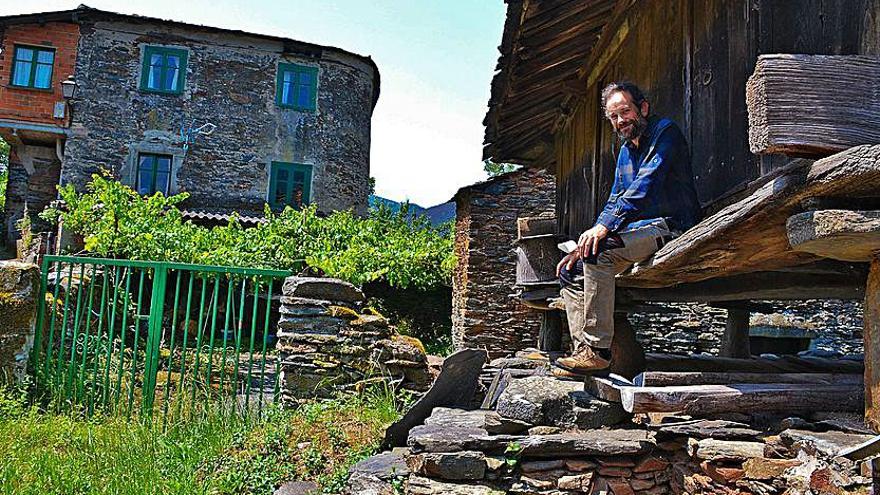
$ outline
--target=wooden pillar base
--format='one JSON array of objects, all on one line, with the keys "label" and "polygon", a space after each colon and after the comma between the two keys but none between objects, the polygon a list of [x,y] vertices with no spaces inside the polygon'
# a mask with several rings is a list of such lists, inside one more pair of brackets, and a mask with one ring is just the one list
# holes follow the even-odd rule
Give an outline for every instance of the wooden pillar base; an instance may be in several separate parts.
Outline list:
[{"label": "wooden pillar base", "polygon": [[611,349],[612,358],[610,371],[627,378],[631,379],[641,372],[645,371],[645,354],[643,349],[637,340],[633,329],[627,317],[627,313],[615,312],[614,333]]},{"label": "wooden pillar base", "polygon": [[876,432],[880,432],[880,257],[874,256],[871,261],[865,294],[864,311],[864,365],[865,373],[864,377],[865,393],[865,423]]},{"label": "wooden pillar base", "polygon": [[563,330],[561,312],[553,309],[547,311],[543,311],[541,319],[541,326],[539,331],[538,346],[539,350],[546,352],[557,352],[562,351],[562,336]]},{"label": "wooden pillar base", "polygon": [[751,358],[749,338],[749,324],[750,312],[748,308],[748,302],[746,301],[743,307],[730,307],[728,310],[725,332],[722,339],[720,350],[720,356],[724,357],[739,358]]}]

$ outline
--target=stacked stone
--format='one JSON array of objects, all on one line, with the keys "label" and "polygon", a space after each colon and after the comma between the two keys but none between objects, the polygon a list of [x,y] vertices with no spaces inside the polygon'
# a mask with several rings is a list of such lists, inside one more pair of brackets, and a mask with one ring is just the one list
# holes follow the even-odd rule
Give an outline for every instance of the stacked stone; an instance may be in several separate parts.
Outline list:
[{"label": "stacked stone", "polygon": [[430,387],[431,379],[424,350],[419,340],[397,334],[384,317],[377,314],[362,312],[364,297],[362,292],[351,284],[337,279],[308,277],[288,277],[283,285],[278,330],[278,347],[281,357],[282,391],[285,401],[292,402],[307,398],[332,396],[338,391],[385,379],[405,388],[422,392]]},{"label": "stacked stone", "polygon": [[869,494],[874,461],[858,463],[840,456],[843,451],[874,437],[861,430],[859,419],[817,412],[807,418],[774,418],[761,413],[730,419],[692,419],[669,416],[659,424],[637,424],[615,404],[601,401],[587,394],[580,383],[547,377],[515,379],[500,396],[495,410],[466,410],[435,408],[425,423],[410,430],[407,447],[382,454],[354,466],[345,494],[355,495],[493,495],[500,494],[559,495],[574,494],[647,495],[675,494],[762,495]]},{"label": "stacked stone", "polygon": [[14,261],[0,261],[0,318],[4,322],[0,331],[0,381],[23,377],[30,347],[33,343],[35,318],[37,310],[39,283],[39,269],[36,265]]}]

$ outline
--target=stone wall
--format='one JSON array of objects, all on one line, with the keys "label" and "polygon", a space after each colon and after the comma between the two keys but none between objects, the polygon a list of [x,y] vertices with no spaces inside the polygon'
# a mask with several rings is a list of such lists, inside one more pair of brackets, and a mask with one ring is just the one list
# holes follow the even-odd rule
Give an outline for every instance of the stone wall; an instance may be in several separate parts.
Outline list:
[{"label": "stone wall", "polygon": [[[862,304],[856,301],[827,300],[787,301],[765,302],[772,305],[776,313],[766,314],[752,313],[751,326],[767,325],[806,330],[818,334],[811,347],[811,354],[823,356],[855,355],[863,353],[862,331],[863,333]],[[665,305],[678,313],[635,313],[628,316],[645,350],[649,352],[695,353],[703,352],[717,355],[725,328],[727,311],[704,304],[688,303],[675,303]]]},{"label": "stone wall", "polygon": [[459,190],[455,197],[457,212],[455,239],[455,250],[458,260],[453,279],[453,342],[456,349],[470,347],[485,348],[492,357],[512,354],[517,350],[536,346],[541,314],[524,306],[513,296],[516,270],[513,243],[516,239],[517,217],[555,216],[555,178],[541,170],[523,169]]},{"label": "stone wall", "polygon": [[[312,165],[311,201],[323,212],[352,208],[361,214],[367,209],[371,116],[378,83],[378,71],[369,59],[338,50],[284,40],[200,27],[108,16],[83,21],[76,72],[80,92],[73,101],[72,136],[67,140],[61,180],[81,187],[103,167],[122,180],[133,184],[138,151],[173,155],[172,192],[188,192],[192,197],[182,206],[218,210],[261,211],[267,198],[271,161]],[[143,50],[146,45],[170,46],[188,51],[183,94],[158,94],[139,91]],[[276,76],[279,62],[289,62],[318,68],[317,111],[311,112],[280,108],[276,103]],[[180,127],[208,123],[218,125],[212,135],[198,137],[184,155]]]},{"label": "stone wall", "polygon": [[24,373],[29,351],[33,344],[37,301],[39,286],[39,268],[35,265],[11,261],[0,261],[0,320],[2,324],[0,328],[0,382],[7,381],[15,377],[20,378]]},{"label": "stone wall", "polygon": [[6,205],[3,214],[5,218],[5,240],[10,241],[19,237],[17,222],[24,217],[26,210],[31,223],[31,231],[36,232],[44,232],[50,227],[37,215],[57,197],[56,187],[59,179],[61,164],[54,147],[21,145],[12,149],[10,154],[6,195]]}]

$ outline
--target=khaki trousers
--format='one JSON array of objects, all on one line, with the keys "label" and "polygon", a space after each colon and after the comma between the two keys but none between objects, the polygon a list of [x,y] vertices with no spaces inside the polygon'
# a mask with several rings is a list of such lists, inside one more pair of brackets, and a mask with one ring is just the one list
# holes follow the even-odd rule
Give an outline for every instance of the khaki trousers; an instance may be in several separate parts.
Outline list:
[{"label": "khaki trousers", "polygon": [[[645,260],[658,250],[663,244],[674,236],[663,221],[620,234],[624,247],[604,251],[598,255],[596,265],[583,263],[583,290],[576,285],[563,287],[561,292],[565,305],[572,343],[575,351],[586,345],[595,348],[610,348],[614,333],[615,276],[625,271],[634,264]],[[579,281],[577,276],[573,279]]]}]

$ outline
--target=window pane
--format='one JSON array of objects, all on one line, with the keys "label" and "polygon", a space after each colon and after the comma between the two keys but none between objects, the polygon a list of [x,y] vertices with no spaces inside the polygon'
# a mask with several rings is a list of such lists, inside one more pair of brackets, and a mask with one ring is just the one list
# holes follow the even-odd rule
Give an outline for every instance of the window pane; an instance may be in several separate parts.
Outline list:
[{"label": "window pane", "polygon": [[151,89],[161,89],[161,67],[153,66],[151,65],[149,68],[149,72],[148,76],[147,87]]},{"label": "window pane", "polygon": [[164,65],[163,61],[163,57],[164,58],[162,54],[152,54],[150,58],[150,65],[153,66],[160,67]]},{"label": "window pane", "polygon": [[139,170],[144,170],[142,169],[151,170],[154,168],[154,163],[155,155],[143,154],[139,156]]},{"label": "window pane", "polygon": [[283,71],[283,82],[287,83],[292,82],[294,81],[295,77],[295,73],[289,71],[285,71],[284,73]]},{"label": "window pane", "polygon": [[30,75],[32,64],[31,62],[23,62],[19,61],[15,63],[13,85],[22,86],[30,86]]},{"label": "window pane", "polygon": [[299,74],[299,84],[310,86],[314,83],[314,75],[309,72],[303,72]]},{"label": "window pane", "polygon": [[37,61],[41,63],[52,64],[54,59],[54,51],[39,51]]},{"label": "window pane", "polygon": [[166,55],[166,66],[170,68],[179,68],[180,66],[180,60],[179,56],[175,55]]},{"label": "window pane", "polygon": [[286,82],[282,84],[282,93],[281,100],[282,104],[288,105],[292,104],[291,89],[291,83]]},{"label": "window pane", "polygon": [[291,204],[297,208],[301,208],[303,205],[303,188],[301,185],[297,185],[294,187]]},{"label": "window pane", "polygon": [[164,195],[168,193],[169,187],[170,174],[163,172],[158,172],[156,175],[156,183],[153,192],[161,191]]},{"label": "window pane", "polygon": [[51,87],[51,81],[52,65],[38,64],[37,63],[36,74],[34,83],[34,87],[39,88],[47,89]]},{"label": "window pane", "polygon": [[153,183],[152,185],[153,175],[152,170],[146,169],[141,169],[138,174],[138,181],[137,190],[139,194],[144,195],[150,195],[153,191]]},{"label": "window pane", "polygon": [[177,89],[179,69],[175,67],[170,67],[166,69],[165,81],[162,89],[167,90],[175,90]]},{"label": "window pane", "polygon": [[297,101],[297,106],[307,107],[311,107],[311,92],[309,86],[298,86]]},{"label": "window pane", "polygon": [[15,55],[15,60],[28,61],[32,61],[34,52],[32,49],[18,47],[20,48],[16,48]]},{"label": "window pane", "polygon": [[170,172],[171,158],[167,156],[158,156],[158,172],[168,173]]}]

